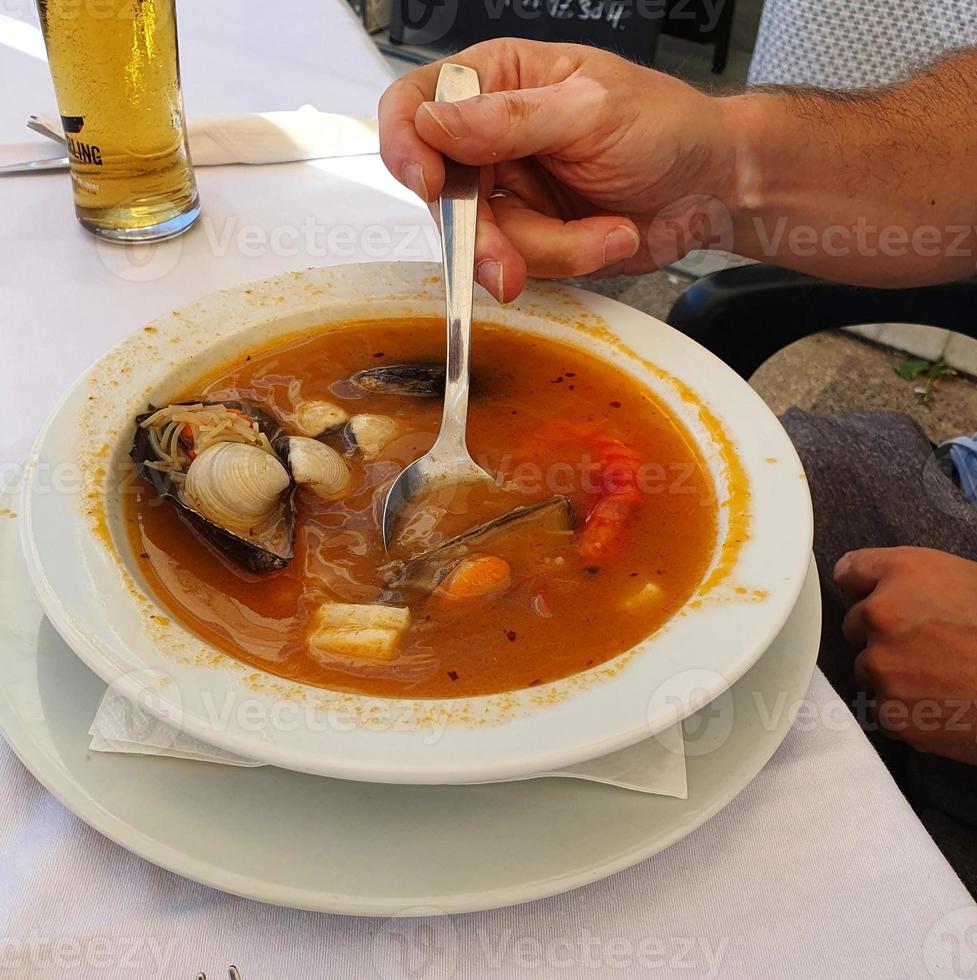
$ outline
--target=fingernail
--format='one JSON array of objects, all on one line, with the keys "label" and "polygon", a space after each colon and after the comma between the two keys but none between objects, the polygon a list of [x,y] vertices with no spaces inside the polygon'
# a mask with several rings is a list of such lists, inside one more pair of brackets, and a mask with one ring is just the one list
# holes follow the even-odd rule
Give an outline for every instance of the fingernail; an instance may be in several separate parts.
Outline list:
[{"label": "fingernail", "polygon": [[606,236],[604,241],[603,264],[607,265],[624,260],[633,256],[637,251],[640,245],[640,238],[634,230],[628,226],[620,225]]},{"label": "fingernail", "polygon": [[470,128],[458,106],[451,103],[434,103],[428,102],[421,105],[426,110],[440,127],[451,137],[456,139],[470,135]]},{"label": "fingernail", "polygon": [[485,259],[476,266],[476,278],[478,282],[501,303],[504,294],[503,287],[503,270],[500,262],[494,259]]},{"label": "fingernail", "polygon": [[415,162],[409,162],[404,164],[402,171],[402,176],[404,184],[414,193],[426,202],[429,198],[427,187],[424,177],[423,169],[419,163]]},{"label": "fingernail", "polygon": [[842,575],[847,569],[851,563],[851,554],[850,552],[843,555],[836,563],[833,570],[833,578],[836,579]]}]

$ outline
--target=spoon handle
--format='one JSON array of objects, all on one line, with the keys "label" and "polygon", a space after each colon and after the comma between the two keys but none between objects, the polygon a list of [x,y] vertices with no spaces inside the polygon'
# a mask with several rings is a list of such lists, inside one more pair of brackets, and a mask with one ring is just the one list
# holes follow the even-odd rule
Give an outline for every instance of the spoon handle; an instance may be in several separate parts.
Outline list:
[{"label": "spoon handle", "polygon": [[[446,179],[439,203],[447,310],[447,352],[445,396],[441,431],[438,439],[439,449],[460,450],[467,456],[465,438],[469,389],[471,330],[476,224],[479,171],[477,167],[462,165],[445,158]],[[454,102],[480,95],[478,75],[473,69],[448,63],[441,68],[434,99],[440,102]]]}]

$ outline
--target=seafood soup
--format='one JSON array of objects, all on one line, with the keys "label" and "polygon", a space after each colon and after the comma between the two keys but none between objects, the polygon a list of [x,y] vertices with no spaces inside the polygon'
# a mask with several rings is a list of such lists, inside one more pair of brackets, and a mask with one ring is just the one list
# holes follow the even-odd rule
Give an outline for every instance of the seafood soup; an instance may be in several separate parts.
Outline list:
[{"label": "seafood soup", "polygon": [[474,458],[498,480],[422,502],[407,515],[390,554],[383,547],[377,515],[388,484],[403,466],[429,449],[440,426],[445,324],[435,318],[330,325],[244,353],[165,405],[148,406],[135,422],[131,458],[142,479],[125,504],[127,529],[142,571],[157,597],[176,619],[223,651],[257,669],[312,685],[384,697],[439,698],[491,694],[542,685],[609,661],[657,631],[686,603],[704,577],[716,550],[718,519],[713,477],[686,431],[653,394],[625,372],[580,348],[495,325],[475,323],[468,443]]}]

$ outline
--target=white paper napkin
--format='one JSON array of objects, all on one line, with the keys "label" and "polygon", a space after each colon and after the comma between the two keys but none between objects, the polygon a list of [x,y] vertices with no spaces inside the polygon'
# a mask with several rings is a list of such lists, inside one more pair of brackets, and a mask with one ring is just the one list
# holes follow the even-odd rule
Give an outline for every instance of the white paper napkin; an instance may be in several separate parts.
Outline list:
[{"label": "white paper napkin", "polygon": [[[320,112],[308,104],[295,111],[206,116],[188,120],[188,134],[194,166],[234,164],[258,165],[344,156],[375,154],[379,152],[378,124],[376,118],[358,117]],[[60,122],[49,117],[38,116],[52,131],[61,132]]]},{"label": "white paper napkin", "polygon": [[[162,722],[139,706],[110,688],[104,693],[89,731],[92,751],[151,755],[254,768],[263,764],[217,748],[192,737]],[[639,792],[687,799],[687,787],[682,725],[676,725],[653,737],[620,751],[557,771],[541,773],[518,780],[541,778],[574,778],[607,784]]]}]

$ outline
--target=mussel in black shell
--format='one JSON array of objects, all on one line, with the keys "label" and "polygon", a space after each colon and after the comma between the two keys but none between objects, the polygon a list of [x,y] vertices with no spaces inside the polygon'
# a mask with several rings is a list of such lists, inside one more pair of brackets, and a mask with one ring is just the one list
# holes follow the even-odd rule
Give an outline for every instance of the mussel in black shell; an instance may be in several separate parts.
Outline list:
[{"label": "mussel in black shell", "polygon": [[443,365],[417,363],[419,364],[401,364],[378,366],[360,371],[352,375],[348,380],[355,386],[371,394],[383,394],[422,397],[443,397],[445,388],[445,369]]},{"label": "mussel in black shell", "polygon": [[470,529],[427,552],[405,561],[397,560],[390,562],[379,569],[380,578],[389,589],[431,592],[451,569],[461,560],[475,551],[489,549],[501,536],[532,534],[554,535],[569,534],[574,528],[574,516],[570,501],[565,496],[557,495],[545,500],[518,507],[502,516]]},{"label": "mussel in black shell", "polygon": [[153,408],[137,417],[131,457],[138,473],[158,494],[172,504],[183,521],[224,557],[249,572],[261,574],[283,569],[293,557],[295,517],[293,499],[295,485],[289,460],[289,437],[275,421],[255,406],[237,402],[207,402],[199,401]]}]

